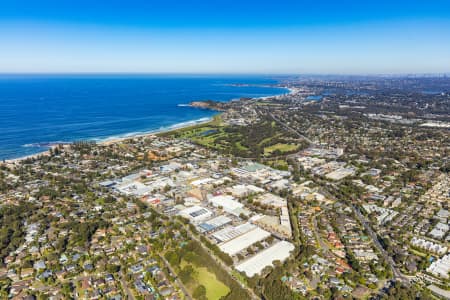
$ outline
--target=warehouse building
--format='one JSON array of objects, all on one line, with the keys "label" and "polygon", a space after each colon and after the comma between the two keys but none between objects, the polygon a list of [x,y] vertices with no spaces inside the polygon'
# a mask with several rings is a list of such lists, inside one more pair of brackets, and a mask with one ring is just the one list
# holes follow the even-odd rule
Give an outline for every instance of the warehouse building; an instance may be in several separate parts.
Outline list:
[{"label": "warehouse building", "polygon": [[222,215],[219,216],[204,222],[198,225],[200,232],[205,233],[207,233],[213,231],[226,225],[231,223],[233,221],[230,218]]},{"label": "warehouse building", "polygon": [[258,227],[255,228],[240,236],[230,240],[218,246],[220,249],[231,256],[235,255],[243,250],[247,249],[250,246],[267,238],[271,235],[269,232]]},{"label": "warehouse building", "polygon": [[231,226],[223,228],[223,229],[216,232],[212,235],[219,243],[221,242],[225,242],[235,238],[257,227],[254,224],[246,223],[235,227]]},{"label": "warehouse building", "polygon": [[290,252],[294,250],[294,245],[286,241],[281,241],[264,250],[247,260],[236,266],[236,269],[241,272],[244,272],[248,277],[252,277],[256,274],[260,274],[263,269],[268,266],[272,266],[273,261],[278,260],[282,262],[288,258],[290,254]]},{"label": "warehouse building", "polygon": [[198,223],[203,221],[206,220],[212,216],[212,212],[205,208],[200,206],[194,206],[183,209],[178,214],[190,220],[190,222],[194,223]]}]

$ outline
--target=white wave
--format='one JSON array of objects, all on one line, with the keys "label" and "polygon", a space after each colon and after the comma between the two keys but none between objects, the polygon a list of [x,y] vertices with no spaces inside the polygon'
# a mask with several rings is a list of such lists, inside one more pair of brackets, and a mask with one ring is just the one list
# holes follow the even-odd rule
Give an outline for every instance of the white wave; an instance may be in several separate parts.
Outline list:
[{"label": "white wave", "polygon": [[[167,127],[169,129],[174,129],[187,126],[195,125],[201,123],[206,122],[212,119],[208,117],[206,117],[195,120],[189,121],[188,121],[175,124]],[[164,129],[163,127],[162,129]]]},{"label": "white wave", "polygon": [[199,119],[182,122],[171,125],[165,126],[161,126],[160,128],[147,131],[141,131],[131,132],[113,136],[111,136],[104,138],[93,138],[89,140],[91,140],[99,143],[117,140],[119,139],[123,139],[137,137],[152,134],[160,133],[177,129],[181,128],[195,125],[210,121],[213,119],[209,117],[204,117]]},{"label": "white wave", "polygon": [[46,148],[57,145],[62,144],[69,144],[72,142],[62,141],[53,141],[49,142],[43,142],[31,143],[23,144],[22,147],[29,148]]}]

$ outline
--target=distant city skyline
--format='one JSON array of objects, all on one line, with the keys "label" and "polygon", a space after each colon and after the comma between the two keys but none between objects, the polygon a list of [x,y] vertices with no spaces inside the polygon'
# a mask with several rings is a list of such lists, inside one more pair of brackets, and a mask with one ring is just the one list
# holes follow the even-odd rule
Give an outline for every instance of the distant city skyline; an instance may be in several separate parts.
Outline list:
[{"label": "distant city skyline", "polygon": [[433,1],[377,1],[369,4],[358,1],[286,1],[282,2],[264,1],[192,1],[180,3],[176,1],[90,1],[82,0],[71,3],[47,0],[9,1],[0,4],[0,73],[229,73],[291,74],[296,73],[323,74],[396,74],[419,73],[450,73],[450,2],[441,0]]}]

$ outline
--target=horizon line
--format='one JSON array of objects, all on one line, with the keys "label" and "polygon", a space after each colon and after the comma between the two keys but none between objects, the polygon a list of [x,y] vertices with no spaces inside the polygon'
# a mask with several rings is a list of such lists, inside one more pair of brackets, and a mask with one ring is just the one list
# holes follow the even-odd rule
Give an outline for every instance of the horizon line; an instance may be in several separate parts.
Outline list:
[{"label": "horizon line", "polygon": [[307,72],[303,73],[299,72],[227,72],[140,72],[104,71],[67,71],[45,72],[36,71],[18,72],[0,72],[0,76],[4,76],[13,75],[17,76],[24,75],[24,76],[31,75],[178,75],[209,76],[213,75],[226,76],[234,76],[238,75],[241,76],[245,75],[254,76],[328,76],[371,77],[399,77],[418,76],[429,77],[434,76],[438,77],[443,76],[450,76],[450,71],[446,72],[402,72],[380,73],[338,73],[332,72],[328,73],[322,72]]}]

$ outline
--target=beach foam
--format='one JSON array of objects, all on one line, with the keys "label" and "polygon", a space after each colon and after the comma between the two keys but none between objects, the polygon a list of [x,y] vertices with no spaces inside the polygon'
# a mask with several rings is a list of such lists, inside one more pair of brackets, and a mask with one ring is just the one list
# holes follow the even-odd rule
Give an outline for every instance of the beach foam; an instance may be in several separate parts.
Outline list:
[{"label": "beach foam", "polygon": [[[225,102],[242,97],[251,98],[262,96],[282,94],[284,89],[264,86],[275,82],[269,78],[247,76],[205,77],[153,76],[144,75],[140,76],[93,76],[85,75],[78,77],[61,75],[57,78],[45,75],[28,76],[20,75],[12,78],[8,77],[0,78],[1,101],[0,106],[0,127],[2,131],[0,138],[0,159],[7,159],[25,156],[41,151],[55,144],[77,141],[103,141],[155,133],[191,125],[204,121],[203,117],[211,117],[218,113],[211,110],[188,108],[189,99],[210,99],[221,102]],[[33,83],[39,77],[39,86]],[[226,84],[245,83],[232,86]]]}]

